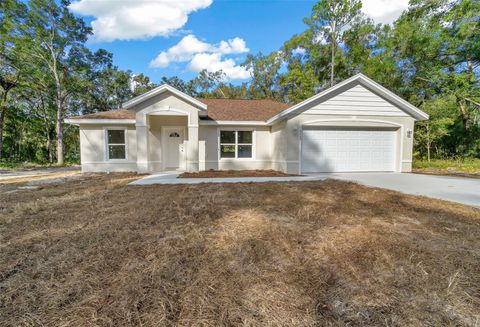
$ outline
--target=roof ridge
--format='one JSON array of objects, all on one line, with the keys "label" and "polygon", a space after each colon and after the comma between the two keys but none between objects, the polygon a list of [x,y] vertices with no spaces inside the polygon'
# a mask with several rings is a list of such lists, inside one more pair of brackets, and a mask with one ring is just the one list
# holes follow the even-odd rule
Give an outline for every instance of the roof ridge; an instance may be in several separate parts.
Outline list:
[{"label": "roof ridge", "polygon": [[282,101],[271,99],[247,99],[229,98],[207,98],[197,97],[194,99],[203,100],[234,100],[251,101],[269,101],[281,103],[286,103]]}]

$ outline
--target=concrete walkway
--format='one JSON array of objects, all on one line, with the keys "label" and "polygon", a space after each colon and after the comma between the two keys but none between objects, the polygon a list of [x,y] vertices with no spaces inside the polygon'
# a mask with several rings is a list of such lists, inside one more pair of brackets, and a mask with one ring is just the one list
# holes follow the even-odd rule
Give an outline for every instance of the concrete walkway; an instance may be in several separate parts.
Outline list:
[{"label": "concrete walkway", "polygon": [[304,181],[314,181],[327,179],[328,177],[317,175],[296,176],[276,177],[249,177],[227,178],[176,178],[181,173],[177,172],[163,172],[150,175],[129,184],[130,185],[141,185],[164,184],[190,184],[213,183],[250,183],[273,182],[281,182]]},{"label": "concrete walkway", "polygon": [[480,179],[474,179],[459,177],[440,176],[416,174],[398,173],[343,173],[321,174],[312,174],[304,176],[272,177],[252,177],[230,178],[177,178],[180,172],[164,172],[147,176],[129,184],[133,185],[172,184],[227,183],[283,182],[292,182],[315,181],[324,180],[329,178],[332,179],[351,181],[368,186],[388,189],[414,195],[419,195],[461,203],[473,206],[480,207]]}]

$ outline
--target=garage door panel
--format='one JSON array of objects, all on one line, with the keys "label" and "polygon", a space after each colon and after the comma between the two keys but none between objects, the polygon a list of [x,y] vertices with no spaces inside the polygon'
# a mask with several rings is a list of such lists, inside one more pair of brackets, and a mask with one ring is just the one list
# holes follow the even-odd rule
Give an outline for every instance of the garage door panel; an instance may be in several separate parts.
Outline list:
[{"label": "garage door panel", "polygon": [[302,172],[338,172],[361,171],[394,171],[395,153],[395,130],[389,130],[374,129],[344,128],[337,129],[327,128],[319,128],[317,129],[307,129],[303,131],[302,140]]}]

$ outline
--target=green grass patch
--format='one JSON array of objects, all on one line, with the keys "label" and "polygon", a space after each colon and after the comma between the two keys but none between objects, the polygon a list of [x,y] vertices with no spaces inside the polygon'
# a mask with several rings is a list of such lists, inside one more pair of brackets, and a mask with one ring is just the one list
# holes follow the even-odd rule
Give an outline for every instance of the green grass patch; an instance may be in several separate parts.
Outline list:
[{"label": "green grass patch", "polygon": [[16,162],[0,161],[0,170],[11,170],[32,169],[38,169],[43,168],[58,167],[71,166],[72,164],[68,164],[61,165],[54,163],[44,163],[22,162]]},{"label": "green grass patch", "polygon": [[429,161],[425,160],[414,160],[413,165],[413,169],[424,170],[435,170],[447,172],[457,172],[475,174],[480,174],[480,159],[476,158],[467,158],[458,160],[450,159],[437,159]]}]

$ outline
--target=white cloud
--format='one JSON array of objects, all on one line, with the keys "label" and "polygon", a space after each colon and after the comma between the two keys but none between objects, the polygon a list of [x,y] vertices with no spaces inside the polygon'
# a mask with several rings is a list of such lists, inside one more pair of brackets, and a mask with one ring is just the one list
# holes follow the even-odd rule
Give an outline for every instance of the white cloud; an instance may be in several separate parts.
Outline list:
[{"label": "white cloud", "polygon": [[371,18],[377,23],[389,24],[396,20],[400,16],[402,12],[408,8],[409,0],[362,0],[362,10],[367,16]]},{"label": "white cloud", "polygon": [[166,36],[181,28],[188,20],[188,15],[195,11],[206,8],[212,3],[212,0],[120,0],[113,1],[103,0],[79,0],[70,4],[70,9],[75,13],[85,16],[92,16],[96,18],[92,23],[94,35],[94,40],[99,41],[129,40],[138,39],[142,39],[157,36]]},{"label": "white cloud", "polygon": [[227,41],[221,41],[218,47],[218,51],[223,54],[232,54],[248,52],[249,50],[246,46],[246,42],[242,39],[238,37],[233,38],[235,39],[231,39]]},{"label": "white cloud", "polygon": [[300,46],[292,50],[292,55],[304,55],[306,53],[306,49],[302,47],[300,47]]},{"label": "white cloud", "polygon": [[242,80],[247,79],[251,77],[250,72],[244,67],[236,64],[232,58],[223,60],[220,53],[197,53],[193,58],[187,67],[192,71],[199,72],[204,69],[210,72],[214,72],[222,70],[225,74],[228,79],[235,80]]},{"label": "white cloud", "polygon": [[189,62],[188,69],[195,72],[199,72],[204,69],[210,72],[222,70],[226,75],[228,79],[246,79],[250,77],[249,72],[243,67],[236,64],[235,60],[223,57],[226,55],[247,53],[249,51],[244,40],[238,37],[225,41],[221,41],[217,44],[212,44],[199,40],[195,35],[187,35],[177,44],[165,51],[163,51],[154,59],[150,62],[150,67],[157,68],[163,68],[168,67],[170,63]]},{"label": "white cloud", "polygon": [[203,42],[199,40],[193,35],[187,35],[177,44],[170,48],[166,51],[161,52],[150,64],[151,67],[160,68],[158,67],[164,68],[168,66],[172,62],[184,62],[188,61],[192,58],[195,53],[205,52],[210,51],[212,47],[210,44]]}]

